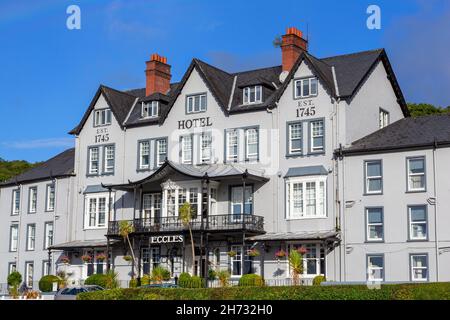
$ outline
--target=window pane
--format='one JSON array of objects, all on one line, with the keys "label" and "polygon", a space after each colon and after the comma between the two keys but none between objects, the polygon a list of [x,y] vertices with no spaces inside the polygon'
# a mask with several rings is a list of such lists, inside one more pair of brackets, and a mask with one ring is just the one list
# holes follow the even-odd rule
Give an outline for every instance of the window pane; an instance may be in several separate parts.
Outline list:
[{"label": "window pane", "polygon": [[409,167],[410,173],[424,173],[424,160],[422,159],[410,159],[409,162]]},{"label": "window pane", "polygon": [[369,179],[368,182],[368,190],[369,192],[374,191],[381,191],[381,178],[378,178],[374,179]]},{"label": "window pane", "polygon": [[306,212],[307,216],[316,215],[316,183],[314,182],[307,182],[306,185]]},{"label": "window pane", "polygon": [[244,104],[250,103],[249,102],[249,88],[247,87],[245,88],[244,89]]},{"label": "window pane", "polygon": [[419,221],[425,221],[426,219],[426,209],[423,207],[410,207],[411,219],[412,222]]},{"label": "window pane", "polygon": [[371,223],[381,223],[382,221],[382,210],[379,208],[372,208],[368,209],[368,222]]},{"label": "window pane", "polygon": [[426,223],[416,223],[412,224],[412,238],[417,239],[425,239],[427,236],[427,227]]},{"label": "window pane", "polygon": [[302,215],[303,213],[303,184],[301,183],[293,183],[292,186],[292,194],[293,200],[292,198],[293,204],[293,214],[296,215]]},{"label": "window pane", "polygon": [[262,98],[261,99],[262,88],[261,86],[257,86],[256,89],[256,101],[259,102],[260,102]]},{"label": "window pane", "polygon": [[381,176],[381,163],[379,162],[368,162],[366,163],[367,169],[367,175],[368,177],[375,176]]},{"label": "window pane", "polygon": [[303,96],[308,96],[310,95],[309,84],[309,79],[306,79],[302,81],[303,83]]},{"label": "window pane", "polygon": [[416,267],[427,267],[427,257],[424,255],[416,255],[418,256],[413,256],[413,266]]},{"label": "window pane", "polygon": [[205,111],[206,109],[206,95],[202,95],[201,98],[201,106],[200,106],[202,111]]},{"label": "window pane", "polygon": [[296,97],[300,97],[301,95],[301,83],[303,83],[299,80],[295,82],[295,95]]},{"label": "window pane", "polygon": [[381,225],[371,225],[373,226],[369,226],[369,239],[383,239],[383,226]]},{"label": "window pane", "polygon": [[383,266],[383,257],[381,256],[373,256],[369,258],[369,265],[372,266],[382,268]]},{"label": "window pane", "polygon": [[317,93],[318,84],[318,80],[316,78],[312,78],[311,81],[311,95],[316,95]]}]

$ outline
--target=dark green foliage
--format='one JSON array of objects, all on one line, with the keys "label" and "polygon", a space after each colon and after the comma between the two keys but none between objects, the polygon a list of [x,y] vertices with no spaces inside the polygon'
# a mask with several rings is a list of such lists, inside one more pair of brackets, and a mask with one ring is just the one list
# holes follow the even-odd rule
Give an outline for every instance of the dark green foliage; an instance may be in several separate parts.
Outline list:
[{"label": "dark green foliage", "polygon": [[208,272],[208,279],[211,280],[215,280],[217,277],[217,272],[215,270],[211,269],[209,269]]},{"label": "dark green foliage", "polygon": [[34,163],[30,163],[26,161],[22,160],[20,160],[6,161],[0,158],[0,182],[5,181],[30,169],[36,166],[41,164],[41,162]]},{"label": "dark green foliage", "polygon": [[7,282],[9,286],[16,287],[17,287],[21,284],[22,280],[22,278],[21,274],[17,271],[12,271],[7,278]]},{"label": "dark green foliage", "polygon": [[191,280],[191,275],[189,273],[183,272],[185,273],[181,273],[178,280],[178,285],[183,288],[188,288]]},{"label": "dark green foliage", "polygon": [[52,292],[53,290],[53,283],[59,283],[61,279],[58,277],[54,275],[46,275],[41,278],[39,282],[39,290],[43,292]]},{"label": "dark green foliage", "polygon": [[430,104],[424,103],[408,103],[408,108],[412,117],[416,117],[421,116],[436,114],[442,114],[449,113],[450,111],[450,106],[445,108],[438,107]]},{"label": "dark green foliage", "polygon": [[239,280],[238,286],[262,286],[264,285],[264,281],[260,275],[254,274],[244,274]]},{"label": "dark green foliage", "polygon": [[86,279],[84,283],[86,285],[96,285],[100,286],[104,288],[107,288],[108,280],[108,276],[105,274],[93,274]]},{"label": "dark green foliage", "polygon": [[313,285],[316,286],[320,285],[322,282],[326,281],[326,280],[325,276],[319,275],[315,277],[314,277],[313,281]]},{"label": "dark green foliage", "polygon": [[137,279],[131,279],[129,282],[129,288],[136,288],[138,286],[138,282]]},{"label": "dark green foliage", "polygon": [[317,286],[266,287],[241,287],[188,289],[182,288],[168,288],[162,289],[158,288],[142,289],[116,289],[79,294],[77,298],[81,300],[411,300],[427,300],[431,299],[450,300],[450,283],[425,283],[423,284],[411,284],[381,285],[381,289],[370,289],[364,285]]}]

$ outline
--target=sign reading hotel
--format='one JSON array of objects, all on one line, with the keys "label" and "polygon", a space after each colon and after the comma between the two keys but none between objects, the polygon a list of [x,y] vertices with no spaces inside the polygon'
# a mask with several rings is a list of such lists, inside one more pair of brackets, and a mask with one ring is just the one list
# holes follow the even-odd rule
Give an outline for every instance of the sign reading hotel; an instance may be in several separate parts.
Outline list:
[{"label": "sign reading hotel", "polygon": [[180,243],[184,241],[184,239],[183,235],[170,235],[166,236],[152,236],[150,239],[151,243],[159,244],[170,243]]},{"label": "sign reading hotel", "polygon": [[212,126],[212,121],[211,123],[210,117],[202,117],[204,118],[199,118],[184,120],[179,120],[178,123],[178,129],[190,129],[192,128]]}]

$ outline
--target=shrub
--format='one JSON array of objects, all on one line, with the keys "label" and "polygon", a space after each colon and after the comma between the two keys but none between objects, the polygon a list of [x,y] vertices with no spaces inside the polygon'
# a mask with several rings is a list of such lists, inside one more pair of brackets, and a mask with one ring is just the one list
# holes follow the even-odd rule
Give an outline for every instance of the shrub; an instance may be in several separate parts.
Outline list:
[{"label": "shrub", "polygon": [[86,285],[96,285],[100,286],[104,288],[107,288],[107,275],[105,274],[93,274],[87,278],[84,283]]},{"label": "shrub", "polygon": [[322,282],[326,281],[326,277],[322,275],[317,275],[319,276],[314,277],[313,281],[313,285],[315,286],[319,286]]},{"label": "shrub", "polygon": [[118,277],[118,273],[113,271],[114,270],[110,270],[105,274],[106,278],[106,286],[103,288],[110,289],[111,289],[119,287],[119,282],[117,278]]},{"label": "shrub", "polygon": [[222,270],[217,273],[217,277],[219,280],[221,286],[224,287],[228,286],[230,277],[230,274],[228,270]]},{"label": "shrub", "polygon": [[262,286],[264,285],[264,281],[262,277],[260,275],[254,274],[244,274],[239,280],[238,286]]},{"label": "shrub", "polygon": [[131,279],[129,282],[128,287],[131,288],[135,288],[138,286],[138,282],[137,279]]},{"label": "shrub", "polygon": [[41,278],[39,282],[39,290],[43,292],[52,292],[53,290],[53,283],[58,283],[58,286],[61,280],[60,278],[54,275],[46,275]]},{"label": "shrub", "polygon": [[17,287],[21,284],[22,280],[22,278],[21,274],[17,271],[13,271],[8,275],[7,280],[8,285],[12,287]]},{"label": "shrub", "polygon": [[209,269],[208,272],[208,279],[211,280],[215,280],[217,277],[217,272],[215,270],[211,269]]},{"label": "shrub", "polygon": [[141,283],[142,287],[144,285],[149,285],[151,281],[151,276],[147,274],[144,274],[142,278],[141,279]]},{"label": "shrub", "polygon": [[189,288],[203,288],[204,286],[204,279],[198,276],[192,276],[190,280],[190,283]]},{"label": "shrub", "polygon": [[166,281],[170,280],[170,271],[161,266],[156,266],[152,271],[152,281],[156,282],[157,283],[161,283],[162,281]]},{"label": "shrub", "polygon": [[181,273],[178,280],[178,285],[183,288],[188,288],[191,280],[191,275],[189,273],[183,272],[185,273]]}]

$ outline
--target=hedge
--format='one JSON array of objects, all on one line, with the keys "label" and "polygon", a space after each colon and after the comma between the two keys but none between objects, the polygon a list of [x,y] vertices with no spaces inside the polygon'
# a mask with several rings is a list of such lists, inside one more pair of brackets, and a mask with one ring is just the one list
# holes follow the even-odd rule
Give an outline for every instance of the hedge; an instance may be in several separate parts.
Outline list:
[{"label": "hedge", "polygon": [[255,274],[244,274],[239,280],[238,286],[264,286],[264,282],[263,278],[259,275]]},{"label": "hedge", "polygon": [[79,294],[77,299],[82,300],[412,300],[431,299],[450,300],[450,283],[428,283],[426,284],[405,284],[381,285],[381,289],[370,289],[364,285],[309,286],[273,287],[241,287],[188,289],[184,288],[160,288],[116,289],[92,292]]},{"label": "hedge", "polygon": [[102,287],[105,288],[107,287],[108,277],[106,274],[93,274],[87,278],[84,283],[86,285],[97,285]]}]

